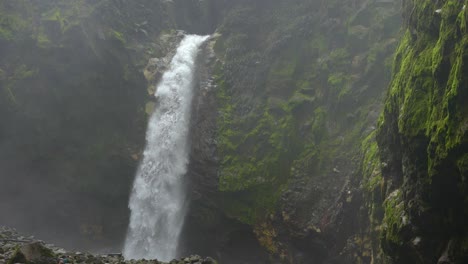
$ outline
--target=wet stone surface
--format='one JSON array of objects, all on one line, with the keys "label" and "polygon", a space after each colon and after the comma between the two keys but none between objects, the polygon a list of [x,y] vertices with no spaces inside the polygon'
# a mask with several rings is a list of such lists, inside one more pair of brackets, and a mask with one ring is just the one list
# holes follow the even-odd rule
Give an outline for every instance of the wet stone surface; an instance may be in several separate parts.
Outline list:
[{"label": "wet stone surface", "polygon": [[179,259],[175,259],[169,262],[161,262],[157,260],[125,260],[120,253],[104,255],[97,255],[88,253],[68,251],[52,244],[48,244],[31,236],[21,236],[14,228],[0,227],[0,264],[30,263],[33,264],[63,264],[67,263],[92,264],[113,264],[118,263],[141,264],[218,264],[215,260],[209,257],[205,258],[195,255]]}]

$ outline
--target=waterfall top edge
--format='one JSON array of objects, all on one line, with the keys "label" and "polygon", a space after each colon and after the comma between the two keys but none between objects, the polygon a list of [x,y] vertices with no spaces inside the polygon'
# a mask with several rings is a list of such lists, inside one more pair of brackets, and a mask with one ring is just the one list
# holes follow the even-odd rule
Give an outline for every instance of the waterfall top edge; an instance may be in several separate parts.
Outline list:
[{"label": "waterfall top edge", "polygon": [[191,38],[196,39],[200,39],[201,42],[203,42],[210,38],[213,35],[203,35],[189,34],[185,34],[184,37],[184,39]]}]

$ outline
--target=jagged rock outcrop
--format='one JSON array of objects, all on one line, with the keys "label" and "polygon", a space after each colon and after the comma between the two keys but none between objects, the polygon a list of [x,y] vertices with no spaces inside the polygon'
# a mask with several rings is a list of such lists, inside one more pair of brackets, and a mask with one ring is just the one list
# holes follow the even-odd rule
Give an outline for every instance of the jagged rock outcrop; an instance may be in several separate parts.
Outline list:
[{"label": "jagged rock outcrop", "polygon": [[466,7],[467,1],[421,1],[403,0],[404,34],[395,55],[393,79],[389,89],[383,114],[380,119],[376,140],[378,144],[369,139],[364,167],[371,167],[364,174],[364,182],[368,188],[368,202],[375,246],[373,254],[374,261],[378,263],[464,263],[468,261],[468,256],[466,220],[468,219],[466,197],[468,197],[466,181],[467,129],[467,110],[466,105],[468,86],[467,75],[468,69],[467,14]]}]

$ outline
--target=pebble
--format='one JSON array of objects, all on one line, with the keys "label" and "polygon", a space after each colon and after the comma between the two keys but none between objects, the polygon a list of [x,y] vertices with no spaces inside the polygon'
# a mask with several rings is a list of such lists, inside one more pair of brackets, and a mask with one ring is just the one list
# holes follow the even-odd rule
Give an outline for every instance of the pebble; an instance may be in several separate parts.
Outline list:
[{"label": "pebble", "polygon": [[[164,262],[160,262],[155,260],[130,260],[126,261],[121,255],[93,255],[88,253],[76,252],[69,252],[62,248],[57,247],[53,244],[47,244],[40,240],[36,239],[32,236],[25,236],[19,235],[15,229],[6,227],[0,226],[0,239],[6,239],[26,241],[28,242],[12,242],[0,241],[0,264],[6,264],[13,256],[17,247],[30,243],[37,242],[41,243],[45,247],[51,250],[57,257],[55,258],[49,258],[48,262],[41,261],[41,263],[48,264],[46,263],[55,264],[59,263],[60,256],[67,256],[68,263],[85,264],[118,264],[122,263],[129,264],[169,264]],[[193,256],[172,260],[170,264],[215,264],[218,263],[210,257],[206,258],[196,255],[191,255]]]}]

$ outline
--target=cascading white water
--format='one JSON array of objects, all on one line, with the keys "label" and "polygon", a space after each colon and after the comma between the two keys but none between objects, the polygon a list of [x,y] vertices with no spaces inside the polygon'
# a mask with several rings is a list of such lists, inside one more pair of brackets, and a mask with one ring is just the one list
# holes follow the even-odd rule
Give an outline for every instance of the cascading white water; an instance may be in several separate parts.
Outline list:
[{"label": "cascading white water", "polygon": [[163,76],[155,95],[158,99],[158,104],[150,119],[146,136],[147,141],[143,159],[138,170],[134,183],[129,203],[129,207],[131,211],[130,222],[123,252],[125,259],[156,259],[164,261],[168,261],[176,257],[179,238],[186,212],[184,182],[188,160],[188,149],[187,145],[192,96],[193,80],[196,59],[199,47],[209,36],[188,35],[181,42],[174,57],[171,62],[170,68]]}]

